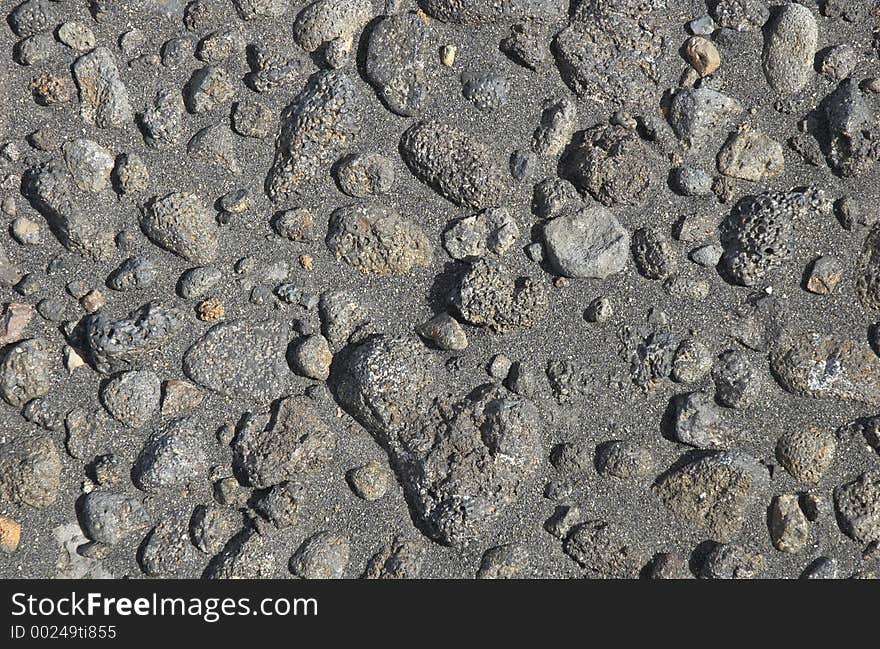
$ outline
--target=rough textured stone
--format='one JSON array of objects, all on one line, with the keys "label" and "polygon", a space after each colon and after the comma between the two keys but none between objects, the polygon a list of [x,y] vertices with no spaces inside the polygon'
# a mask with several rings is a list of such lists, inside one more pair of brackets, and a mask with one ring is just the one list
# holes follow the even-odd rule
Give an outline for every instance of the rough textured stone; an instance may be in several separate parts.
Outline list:
[{"label": "rough textured stone", "polygon": [[874,469],[860,475],[853,481],[835,488],[834,493],[834,500],[840,526],[844,533],[857,542],[864,544],[880,540],[880,471]]},{"label": "rough textured stone", "polygon": [[468,133],[456,127],[436,121],[414,123],[403,135],[400,145],[401,153],[406,164],[416,177],[453,203],[475,209],[482,209],[498,206],[508,189],[508,174],[502,165],[500,156]]},{"label": "rough textured stone", "polygon": [[371,204],[360,203],[339,208],[331,213],[326,240],[327,246],[336,257],[364,273],[377,275],[404,274],[417,267],[430,265],[433,247],[422,229],[415,224],[400,217],[393,209]]},{"label": "rough textured stone", "polygon": [[840,399],[856,401],[873,406],[880,405],[880,360],[866,344],[815,333],[808,333],[796,337],[771,356],[771,368],[775,377],[782,387],[788,391],[803,397]]},{"label": "rough textured stone", "polygon": [[215,325],[189,348],[183,358],[183,370],[190,379],[208,389],[229,397],[238,397],[265,403],[282,395],[291,372],[285,359],[285,353],[288,342],[287,327],[278,321],[272,320],[252,324],[246,321],[235,320]]},{"label": "rough textured stone", "polygon": [[208,460],[205,442],[205,433],[196,418],[183,418],[173,420],[150,436],[139,454],[132,472],[133,482],[141,489],[147,491],[156,491],[164,488],[177,487],[203,480],[208,473]]},{"label": "rough textured stone", "polygon": [[493,386],[484,386],[460,402],[448,404],[449,416],[442,417],[431,403],[436,383],[429,356],[417,341],[380,335],[370,338],[354,351],[344,369],[335,393],[344,407],[366,427],[387,452],[406,496],[430,537],[444,544],[463,545],[480,535],[502,508],[516,498],[522,482],[535,471],[538,460],[535,443],[540,429],[540,416],[533,403],[519,396],[506,394]]},{"label": "rough textured stone", "polygon": [[234,467],[252,487],[265,488],[288,481],[303,480],[330,462],[336,447],[336,434],[324,421],[313,401],[305,397],[289,397],[280,401],[271,412],[257,414],[248,418],[242,425],[233,443]]},{"label": "rough textured stone", "polygon": [[654,486],[654,490],[664,504],[677,516],[684,521],[705,531],[711,539],[724,543],[733,539],[739,532],[743,524],[744,517],[755,498],[757,491],[769,485],[769,480],[766,470],[753,458],[738,451],[723,451],[691,459],[685,459],[659,478]]},{"label": "rough textured stone", "polygon": [[371,31],[366,56],[366,74],[380,100],[394,113],[405,116],[416,116],[423,110],[428,98],[429,88],[427,80],[426,67],[431,39],[428,25],[415,13],[401,13],[386,17],[376,24]]},{"label": "rough textured stone", "polygon": [[21,406],[33,398],[48,394],[52,385],[52,366],[50,358],[52,346],[47,339],[37,338],[20,342],[3,350],[2,359],[0,359],[0,394],[6,402],[13,406]]},{"label": "rough textured stone", "polygon": [[73,65],[73,74],[79,89],[82,118],[86,123],[104,128],[120,128],[134,120],[128,92],[122,81],[112,53],[107,47],[99,47],[82,56]]},{"label": "rough textured stone", "polygon": [[770,24],[764,47],[762,61],[764,73],[770,86],[781,95],[789,95],[800,91],[808,82],[813,74],[814,57],[817,49],[818,27],[813,12],[802,4],[786,3],[775,14]]},{"label": "rough textured stone", "polygon": [[464,321],[477,326],[487,326],[490,330],[502,333],[518,327],[529,328],[544,315],[548,304],[548,296],[544,285],[529,277],[517,278],[499,261],[491,258],[483,258],[470,263],[468,269],[450,295],[449,299]]},{"label": "rough textured stone", "polygon": [[305,88],[282,113],[280,134],[276,140],[276,151],[274,161],[265,182],[265,190],[270,199],[276,202],[286,199],[317,174],[320,169],[326,166],[360,133],[360,122],[358,114],[360,100],[356,85],[347,73],[336,71],[322,71],[312,75]]},{"label": "rough textured stone", "polygon": [[26,436],[22,435],[7,444],[0,444],[0,501],[6,501],[18,505],[26,505],[39,509],[48,507],[56,502],[61,481],[62,464],[60,454],[55,443],[45,437],[30,435]]},{"label": "rough textured stone", "polygon": [[184,193],[173,193],[160,197],[156,197],[145,206],[140,222],[142,230],[155,244],[187,260],[197,264],[210,263],[216,257],[218,246],[218,237],[214,220],[201,199],[194,194]]}]

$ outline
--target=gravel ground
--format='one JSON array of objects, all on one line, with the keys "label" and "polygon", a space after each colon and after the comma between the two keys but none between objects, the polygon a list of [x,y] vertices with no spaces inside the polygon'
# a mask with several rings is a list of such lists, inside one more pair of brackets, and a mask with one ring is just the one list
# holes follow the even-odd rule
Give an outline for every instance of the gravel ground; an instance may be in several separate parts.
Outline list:
[{"label": "gravel ground", "polygon": [[321,0],[312,3],[284,0],[29,0],[2,4],[8,23],[0,32],[0,207],[7,233],[0,245],[0,577],[595,578],[871,578],[880,561],[880,325],[880,231],[875,163],[879,157],[878,4],[865,0],[769,4],[764,0]]}]

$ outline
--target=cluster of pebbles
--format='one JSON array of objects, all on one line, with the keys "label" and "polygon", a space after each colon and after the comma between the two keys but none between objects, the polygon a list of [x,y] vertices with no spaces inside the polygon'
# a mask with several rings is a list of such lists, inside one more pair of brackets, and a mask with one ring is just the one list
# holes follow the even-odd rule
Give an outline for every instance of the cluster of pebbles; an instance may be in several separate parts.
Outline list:
[{"label": "cluster of pebbles", "polygon": [[0,245],[0,577],[408,578],[433,577],[872,578],[880,566],[880,188],[880,76],[880,15],[870,0],[314,0],[27,0],[8,8],[0,35],[0,209],[6,231]]}]

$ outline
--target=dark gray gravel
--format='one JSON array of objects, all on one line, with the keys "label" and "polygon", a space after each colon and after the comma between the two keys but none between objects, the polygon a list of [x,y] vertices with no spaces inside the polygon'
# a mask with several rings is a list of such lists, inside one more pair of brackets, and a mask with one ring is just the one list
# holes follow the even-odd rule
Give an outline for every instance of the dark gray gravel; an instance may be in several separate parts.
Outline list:
[{"label": "dark gray gravel", "polygon": [[5,7],[0,39],[0,213],[7,235],[0,238],[0,577],[413,578],[850,578],[876,575],[880,537],[880,228],[877,217],[880,122],[877,21],[872,2],[731,0],[356,0],[16,1]]}]

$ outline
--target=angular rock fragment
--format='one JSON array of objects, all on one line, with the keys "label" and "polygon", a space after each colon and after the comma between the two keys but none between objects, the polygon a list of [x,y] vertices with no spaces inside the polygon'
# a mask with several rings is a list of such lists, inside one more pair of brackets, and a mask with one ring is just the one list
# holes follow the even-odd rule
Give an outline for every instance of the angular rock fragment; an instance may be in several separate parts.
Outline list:
[{"label": "angular rock fragment", "polygon": [[723,449],[730,448],[733,440],[722,409],[714,401],[710,395],[700,392],[696,392],[681,396],[675,399],[674,423],[674,433],[676,441],[703,449]]},{"label": "angular rock fragment", "polygon": [[233,443],[234,466],[252,487],[265,488],[288,481],[303,480],[330,462],[336,447],[336,434],[324,421],[314,402],[307,397],[288,397],[279,401],[272,411],[248,417],[241,427]]},{"label": "angular rock fragment", "polygon": [[226,28],[211,33],[203,37],[196,48],[196,58],[207,63],[218,63],[244,52],[246,43],[243,32],[237,28]]},{"label": "angular rock fragment", "polygon": [[771,504],[768,518],[771,540],[776,548],[782,552],[795,553],[801,550],[809,542],[810,534],[807,520],[800,507],[798,494],[784,494],[774,498]]},{"label": "angular rock fragment", "polygon": [[713,0],[708,3],[711,13],[711,17],[715,19],[718,25],[738,32],[756,30],[767,23],[770,13],[767,0]]},{"label": "angular rock fragment", "polygon": [[358,111],[360,100],[356,85],[348,74],[336,71],[321,71],[312,76],[304,89],[282,113],[280,133],[276,141],[275,158],[265,182],[265,191],[271,200],[278,202],[299,191],[300,186],[312,179],[320,170],[334,160],[340,151],[349,145],[360,132],[360,121]]},{"label": "angular rock fragment", "polygon": [[160,272],[156,265],[146,257],[130,257],[111,273],[106,284],[112,289],[119,291],[128,291],[148,288],[155,282]]},{"label": "angular rock fragment", "polygon": [[819,124],[826,130],[816,134],[822,149],[826,156],[828,164],[835,173],[843,177],[860,177],[870,172],[880,156],[879,132],[876,111],[855,78],[850,77],[842,81],[835,90],[824,99],[819,107],[819,113],[825,119]]},{"label": "angular rock fragment", "polygon": [[0,346],[3,346],[20,341],[24,331],[27,326],[33,317],[34,311],[30,305],[18,303],[7,303],[2,306],[2,311],[0,311]]},{"label": "angular rock fragment", "polygon": [[277,88],[284,88],[296,83],[305,71],[305,64],[299,56],[287,57],[288,51],[283,48],[270,48],[258,43],[248,45],[247,54],[248,62],[253,70],[244,77],[245,83],[253,90],[260,93],[268,92]]},{"label": "angular rock fragment", "polygon": [[269,107],[259,102],[245,100],[234,104],[232,115],[232,126],[235,132],[245,137],[256,138],[264,138],[275,128],[276,120],[275,115]]},{"label": "angular rock fragment", "polygon": [[346,291],[338,290],[334,291],[327,291],[320,296],[319,309],[322,332],[330,344],[331,351],[337,351],[356,336],[365,331],[369,324],[370,318],[366,309]]},{"label": "angular rock fragment", "polygon": [[80,189],[96,193],[110,186],[110,175],[114,166],[114,158],[111,152],[94,141],[82,138],[64,143],[62,147],[65,161],[75,183]]},{"label": "angular rock fragment", "polygon": [[6,288],[10,288],[18,284],[22,278],[22,274],[20,268],[9,257],[3,247],[0,247],[0,286]]},{"label": "angular rock fragment", "polygon": [[213,555],[219,553],[227,542],[241,529],[242,521],[242,514],[234,509],[211,505],[207,506],[199,505],[194,510],[190,522],[190,534],[193,544],[204,553]]},{"label": "angular rock fragment", "polygon": [[859,262],[855,290],[857,298],[864,309],[871,311],[880,310],[880,224],[873,227],[866,237]]},{"label": "angular rock fragment", "polygon": [[383,497],[386,493],[392,477],[386,463],[373,460],[364,465],[355,468],[346,473],[346,478],[353,492],[359,497],[368,501],[374,501]]},{"label": "angular rock fragment", "polygon": [[549,38],[546,33],[546,27],[539,23],[526,22],[513,25],[508,36],[499,44],[501,50],[515,62],[531,70],[536,71],[545,68],[552,59],[548,44]]},{"label": "angular rock fragment", "polygon": [[11,518],[4,516],[0,516],[0,552],[7,554],[12,554],[18,549],[21,538],[21,524]]},{"label": "angular rock fragment", "polygon": [[765,134],[752,130],[743,130],[732,135],[727,141],[718,154],[717,161],[719,172],[726,176],[753,182],[763,182],[783,172],[784,168],[783,146]]},{"label": "angular rock fragment", "polygon": [[270,523],[277,529],[284,529],[292,526],[298,521],[298,517],[303,501],[303,487],[300,483],[284,482],[265,490],[260,491],[252,501],[252,506],[262,519]]},{"label": "angular rock fragment", "polygon": [[836,560],[828,557],[823,556],[817,558],[806,567],[800,577],[800,579],[838,579],[838,565]]},{"label": "angular rock fragment", "polygon": [[8,16],[8,22],[14,33],[20,37],[26,37],[50,30],[56,26],[58,18],[54,3],[47,0],[26,0],[15,7]]},{"label": "angular rock fragment", "polygon": [[534,214],[540,218],[551,218],[558,215],[571,203],[578,204],[578,195],[576,190],[570,182],[557,177],[545,179],[537,183],[534,187],[531,207]]},{"label": "angular rock fragment", "polygon": [[209,65],[203,68],[194,71],[185,89],[184,98],[187,109],[192,113],[198,114],[214,110],[231,100],[235,94],[235,88],[231,82],[229,73],[225,68],[213,65]]},{"label": "angular rock fragment", "polygon": [[149,170],[146,164],[139,155],[124,153],[117,157],[115,166],[112,175],[112,180],[117,191],[123,194],[132,194],[144,192],[147,188],[149,183]]},{"label": "angular rock fragment", "polygon": [[452,258],[461,260],[471,257],[482,257],[490,254],[503,255],[515,242],[519,235],[519,227],[507,208],[496,208],[486,210],[478,214],[457,221],[443,233],[443,246]]},{"label": "angular rock fragment", "polygon": [[165,89],[158,92],[151,106],[147,107],[139,119],[139,124],[144,134],[144,140],[150,146],[159,149],[167,148],[177,142],[181,136],[182,124],[185,108],[182,96],[178,91]]},{"label": "angular rock fragment", "polygon": [[197,554],[189,538],[188,519],[176,511],[169,517],[159,522],[148,534],[143,544],[139,557],[139,563],[145,574],[152,577],[181,578]]},{"label": "angular rock fragment", "polygon": [[632,240],[632,248],[633,258],[640,273],[646,278],[655,280],[665,278],[675,271],[677,264],[672,245],[667,237],[651,228],[640,228],[633,233]]},{"label": "angular rock fragment", "polygon": [[94,260],[106,260],[115,252],[114,233],[103,227],[86,206],[87,201],[78,190],[73,177],[65,164],[55,158],[28,169],[22,180],[22,191],[36,209],[44,215],[52,231],[61,243],[69,250],[89,257]]},{"label": "angular rock fragment", "polygon": [[718,362],[713,370],[712,375],[715,386],[715,398],[721,405],[732,408],[743,408],[752,404],[756,399],[760,391],[761,378],[746,354],[737,348],[723,352],[718,358]]},{"label": "angular rock fragment", "polygon": [[295,371],[302,376],[320,381],[326,380],[329,376],[333,357],[327,339],[318,334],[305,337],[296,347],[293,355],[292,366]]},{"label": "angular rock fragment", "polygon": [[569,141],[576,127],[577,115],[576,103],[570,97],[563,97],[555,102],[549,103],[543,110],[539,127],[535,131],[532,138],[532,148],[536,153],[546,156],[554,156],[559,154]]},{"label": "angular rock fragment", "polygon": [[407,498],[428,535],[439,542],[451,545],[463,545],[480,535],[504,507],[516,498],[522,484],[535,470],[538,460],[536,441],[540,431],[540,416],[533,402],[490,385],[477,390],[461,401],[446,404],[447,415],[441,416],[431,404],[437,385],[428,353],[416,340],[379,335],[370,338],[352,353],[336,388],[337,397],[347,410],[366,427],[387,452]]}]

